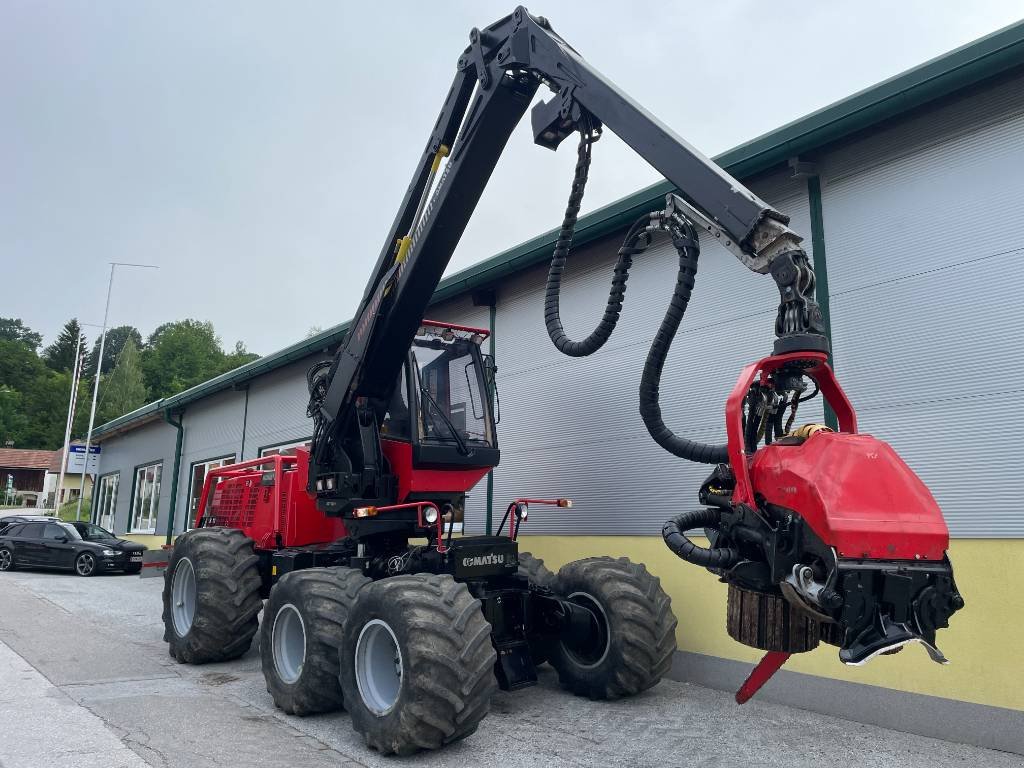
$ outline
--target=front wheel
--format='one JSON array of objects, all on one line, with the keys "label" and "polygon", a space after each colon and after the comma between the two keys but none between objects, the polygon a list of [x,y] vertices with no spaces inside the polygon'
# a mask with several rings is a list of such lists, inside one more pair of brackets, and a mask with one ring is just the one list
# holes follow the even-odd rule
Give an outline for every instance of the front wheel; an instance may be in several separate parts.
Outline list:
[{"label": "front wheel", "polygon": [[448,575],[415,574],[391,577],[370,584],[361,591],[346,622],[340,656],[342,689],[354,729],[363,735],[368,746],[385,754],[411,755],[421,749],[436,749],[472,734],[489,711],[491,697],[497,686],[493,670],[496,656],[491,640],[491,626],[483,617],[480,602],[472,597],[465,584],[457,583]]},{"label": "front wheel", "polygon": [[372,581],[359,570],[340,567],[306,569],[286,574],[274,585],[264,612],[260,644],[262,668],[268,690],[278,707],[289,714],[302,715],[333,711],[343,707],[343,698],[339,680],[339,653],[344,625],[358,592]]},{"label": "front wheel", "polygon": [[262,581],[252,541],[239,530],[223,528],[199,528],[183,534],[175,544],[165,576],[163,603],[164,640],[168,642],[170,655],[181,663],[198,664],[231,660],[242,656],[249,648],[258,627],[258,614],[262,607],[260,592]]},{"label": "front wheel", "polygon": [[662,590],[659,580],[650,574],[642,564],[635,564],[625,558],[598,557],[579,560],[563,566],[557,575],[557,591],[560,597],[589,610],[594,618],[592,630],[583,637],[562,640],[554,644],[550,660],[557,671],[561,685],[576,694],[594,699],[612,699],[633,695],[652,687],[669,671],[676,646],[675,632],[677,621],[672,611],[670,597]]},{"label": "front wheel", "polygon": [[13,553],[9,548],[3,547],[5,548],[0,548],[0,572],[7,571],[15,570],[15,565]]},{"label": "front wheel", "polygon": [[74,564],[74,569],[77,575],[84,577],[89,577],[95,575],[97,568],[97,562],[95,556],[89,552],[82,552],[76,558]]}]

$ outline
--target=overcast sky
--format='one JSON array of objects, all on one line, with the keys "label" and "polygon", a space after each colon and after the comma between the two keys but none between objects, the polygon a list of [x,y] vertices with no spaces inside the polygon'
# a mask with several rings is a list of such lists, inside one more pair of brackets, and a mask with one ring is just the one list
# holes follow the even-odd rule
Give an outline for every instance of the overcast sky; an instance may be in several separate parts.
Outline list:
[{"label": "overcast sky", "polygon": [[[159,272],[123,270],[116,277],[110,324],[134,324],[146,334],[162,322],[190,317],[212,321],[228,348],[238,339],[262,355],[301,339],[311,326],[328,327],[350,318],[448,87],[471,26],[485,26],[513,9],[513,1],[413,2],[193,2],[0,0],[0,316],[20,317],[50,341],[69,316],[100,324],[109,260],[159,264]],[[816,2],[729,0],[679,3],[540,0],[531,6],[595,66],[706,154],[715,154],[1015,21],[1024,13],[1019,1]],[[450,267],[449,274],[560,224],[575,155],[574,139],[553,154],[532,144],[527,120],[514,135]],[[584,210],[591,210],[657,180],[652,170],[608,134],[597,146]]]}]

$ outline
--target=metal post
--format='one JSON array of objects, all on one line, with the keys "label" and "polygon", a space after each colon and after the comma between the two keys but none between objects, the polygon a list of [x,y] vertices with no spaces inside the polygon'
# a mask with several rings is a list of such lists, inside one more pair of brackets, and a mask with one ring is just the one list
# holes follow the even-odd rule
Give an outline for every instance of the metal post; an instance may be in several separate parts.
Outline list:
[{"label": "metal post", "polygon": [[69,446],[77,395],[79,379],[81,371],[81,362],[80,355],[82,334],[80,331],[76,344],[76,349],[72,374],[71,390],[63,444],[59,477],[55,493],[54,506],[55,511],[59,509],[66,467],[69,454]]},{"label": "metal post", "polygon": [[81,477],[80,492],[76,509],[76,521],[80,519],[85,485],[85,479],[88,472],[89,458],[89,451],[94,423],[98,397],[98,392],[101,375],[106,333],[114,273],[116,266],[128,266],[150,268],[159,268],[154,265],[112,262],[111,267],[98,355],[93,394],[85,447],[85,464]]}]

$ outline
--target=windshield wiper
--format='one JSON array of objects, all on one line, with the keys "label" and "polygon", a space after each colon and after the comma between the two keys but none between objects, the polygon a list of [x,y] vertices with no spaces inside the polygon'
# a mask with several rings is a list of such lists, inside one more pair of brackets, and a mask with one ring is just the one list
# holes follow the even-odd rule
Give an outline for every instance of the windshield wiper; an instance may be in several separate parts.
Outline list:
[{"label": "windshield wiper", "polygon": [[441,408],[431,395],[426,386],[421,387],[421,393],[428,403],[433,406],[434,410],[442,419],[456,443],[458,451],[465,456],[470,456],[472,452],[469,448],[465,441],[458,433],[455,427]]}]

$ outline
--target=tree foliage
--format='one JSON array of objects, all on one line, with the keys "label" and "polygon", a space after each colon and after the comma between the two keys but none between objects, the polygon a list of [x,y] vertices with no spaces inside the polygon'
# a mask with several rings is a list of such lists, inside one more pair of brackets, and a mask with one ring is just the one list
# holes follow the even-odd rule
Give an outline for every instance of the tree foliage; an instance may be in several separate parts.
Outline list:
[{"label": "tree foliage", "polygon": [[103,393],[98,415],[98,423],[104,423],[143,406],[147,399],[147,390],[143,375],[139,350],[133,338],[128,336],[113,371],[102,385]]},{"label": "tree foliage", "polygon": [[[230,352],[225,352],[211,323],[188,319],[160,325],[143,344],[140,332],[130,325],[109,330],[103,356],[96,424],[102,424],[155,399],[170,396],[257,358],[240,340]],[[56,449],[62,446],[71,387],[75,342],[82,334],[76,319],[69,320],[55,341],[38,354],[42,336],[23,325],[20,319],[0,319],[0,446],[11,444],[18,448]],[[72,436],[85,437],[98,358],[98,343],[80,381]]]},{"label": "tree foliage", "polygon": [[80,351],[88,349],[88,343],[76,318],[72,318],[64,326],[54,343],[46,347],[43,352],[43,358],[49,367],[57,371],[72,371],[75,361],[76,345],[81,341]]},{"label": "tree foliage", "polygon": [[258,357],[246,351],[240,341],[231,355],[225,353],[211,323],[188,319],[161,325],[152,333],[147,342],[147,352],[143,359],[142,367],[147,387],[152,398],[167,397],[196,385]]},{"label": "tree foliage", "polygon": [[[107,330],[103,353],[102,374],[106,375],[111,373],[114,369],[122,350],[129,339],[133,341],[137,351],[143,347],[143,339],[138,329],[130,325],[117,326]],[[95,376],[100,344],[99,334],[94,342],[88,360],[87,369],[89,377]]]},{"label": "tree foliage", "polygon": [[22,320],[13,318],[0,318],[0,340],[7,341],[16,341],[21,342],[27,345],[35,352],[42,343],[42,336],[23,325]]}]

